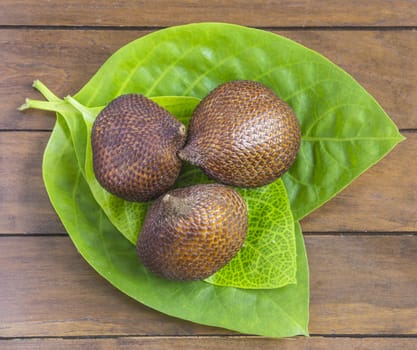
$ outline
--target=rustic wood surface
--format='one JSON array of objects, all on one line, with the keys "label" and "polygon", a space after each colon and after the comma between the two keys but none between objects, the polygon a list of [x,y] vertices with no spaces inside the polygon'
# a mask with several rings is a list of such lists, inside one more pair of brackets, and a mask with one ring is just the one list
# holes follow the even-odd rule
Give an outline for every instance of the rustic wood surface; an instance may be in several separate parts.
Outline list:
[{"label": "rustic wood surface", "polygon": [[398,0],[370,0],[366,1],[356,0],[350,0],[348,4],[342,4],[337,0],[302,0],[292,1],[232,0],[228,1],[218,0],[207,1],[203,0],[185,0],[173,2],[169,0],[152,1],[134,0],[104,1],[94,0],[86,2],[79,0],[66,0],[64,6],[61,0],[41,0],[37,1],[19,0],[2,0],[3,8],[8,8],[0,14],[0,23],[11,26],[24,25],[84,26],[165,26],[193,22],[211,21],[230,22],[251,26],[265,26],[269,27],[284,26],[292,27],[317,26],[416,26],[416,1]]},{"label": "rustic wood surface", "polygon": [[408,350],[415,350],[415,339],[371,338],[334,338],[314,337],[303,339],[289,339],[277,340],[258,337],[253,337],[193,336],[181,337],[183,336],[162,336],[156,337],[150,336],[148,337],[125,337],[106,339],[31,339],[6,340],[0,343],[3,350],[29,350],[33,349],[52,350],[79,350],[83,349],[106,350],[110,349],[133,350],[137,349],[156,350],[162,349],[179,350],[187,349],[200,350],[214,349],[219,350],[228,350],[232,349],[247,350],[261,349],[266,350],[274,350],[278,349],[283,350],[321,350],[325,349],[346,350],[360,349],[361,350],[391,350],[395,349]]},{"label": "rustic wood surface", "polygon": [[[152,335],[204,335],[233,334],[221,329],[206,327],[162,316],[126,297],[99,277],[78,254],[67,236],[20,237],[10,236],[0,238],[0,266],[8,266],[7,271],[1,271],[3,296],[0,300],[0,331],[3,336],[14,338],[19,336],[30,337],[42,336],[47,337],[85,336]],[[417,288],[417,262],[415,254],[417,250],[417,241],[413,235],[392,236],[374,235],[317,235],[306,235],[306,243],[311,275],[311,319],[310,332],[315,335],[343,334],[390,335],[397,333],[404,335],[414,335],[417,331],[417,306],[415,299]]]},{"label": "rustic wood surface", "polygon": [[[255,1],[111,1],[3,0],[0,15],[0,205],[0,349],[297,349],[417,349],[417,2],[413,0],[379,0],[342,2],[333,0]],[[320,52],[347,71],[375,97],[399,127],[406,140],[385,158],[321,208],[302,221],[311,273],[310,336],[279,340],[239,334],[218,328],[208,327],[166,316],[133,301],[101,278],[78,254],[49,202],[42,180],[41,168],[42,154],[54,123],[54,114],[36,111],[20,112],[16,110],[26,97],[40,98],[30,85],[34,79],[41,79],[59,96],[74,94],[115,50],[132,40],[163,27],[199,21],[220,21],[258,27],[284,35]]]},{"label": "rustic wood surface", "polygon": [[[0,29],[0,69],[2,76],[0,83],[0,103],[6,110],[0,121],[0,129],[51,129],[55,118],[45,118],[43,112],[36,113],[31,111],[29,116],[17,111],[15,107],[22,103],[22,95],[38,99],[40,95],[31,88],[32,80],[39,79],[49,86],[59,97],[77,92],[113,52],[130,41],[150,32],[146,30],[92,30],[74,29],[70,30],[56,29],[4,29]],[[417,30],[331,30],[327,29],[315,30],[293,29],[295,30],[273,30],[273,32],[284,35],[319,52],[346,70],[373,95],[401,129],[413,129],[417,124],[417,46]],[[29,65],[27,57],[32,57]]]}]

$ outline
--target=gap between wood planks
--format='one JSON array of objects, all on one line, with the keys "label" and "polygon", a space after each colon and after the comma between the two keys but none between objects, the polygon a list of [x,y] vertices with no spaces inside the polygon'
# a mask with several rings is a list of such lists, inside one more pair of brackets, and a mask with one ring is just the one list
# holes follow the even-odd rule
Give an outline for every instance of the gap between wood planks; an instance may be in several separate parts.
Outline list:
[{"label": "gap between wood planks", "polygon": [[[99,30],[126,31],[130,31],[134,30],[141,31],[153,31],[165,29],[172,26],[110,26],[76,25],[0,25],[0,30],[8,30],[6,29],[15,30],[26,30],[30,29],[35,30]],[[313,30],[324,31],[408,31],[417,30],[417,26],[264,26],[266,27],[258,26],[249,26],[247,27],[270,31],[309,31]],[[180,24],[173,26],[180,26]]]},{"label": "gap between wood planks", "polygon": [[[188,340],[193,339],[233,338],[236,339],[270,339],[272,338],[254,335],[234,334],[225,334],[183,335],[171,334],[173,335],[140,335],[130,334],[128,335],[122,334],[120,335],[99,335],[77,336],[33,336],[11,337],[0,337],[0,341],[5,340],[12,340],[16,339],[29,340],[43,339],[41,340],[56,339],[64,339],[71,340],[80,339],[78,340],[87,339],[117,339],[140,338],[147,338],[168,339],[172,338],[179,339],[183,338]],[[310,334],[308,338],[340,338],[363,339],[369,338],[376,339],[417,339],[417,334]],[[296,339],[302,338],[300,337],[295,337]],[[289,338],[280,338],[282,339],[291,339]],[[281,339],[276,337],[276,340]]]},{"label": "gap between wood planks", "polygon": [[[0,132],[11,132],[9,133],[16,132],[14,133],[21,132],[46,132],[48,133],[52,131],[52,129],[0,129]],[[417,133],[417,129],[408,128],[406,129],[399,129],[399,132],[402,133]]]},{"label": "gap between wood planks", "polygon": [[[351,236],[370,237],[387,237],[391,236],[395,237],[404,236],[417,236],[417,231],[399,231],[391,232],[369,231],[353,231],[349,232],[329,231],[319,232],[311,231],[303,231],[303,235],[308,237],[319,236],[332,236],[347,237]],[[3,237],[16,237],[20,238],[31,237],[66,237],[69,235],[63,232],[61,233],[24,233],[26,232],[10,233],[4,232],[0,234],[0,239]]]}]

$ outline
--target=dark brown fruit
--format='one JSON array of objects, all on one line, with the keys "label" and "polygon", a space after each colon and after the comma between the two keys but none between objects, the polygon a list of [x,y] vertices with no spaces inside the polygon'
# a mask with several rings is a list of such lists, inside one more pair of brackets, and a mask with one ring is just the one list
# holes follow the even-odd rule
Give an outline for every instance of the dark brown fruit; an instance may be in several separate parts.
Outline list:
[{"label": "dark brown fruit", "polygon": [[185,126],[178,121],[167,111],[143,95],[130,94],[119,97],[111,102],[97,117],[94,123],[91,136],[94,171],[97,179],[106,190],[124,199],[131,201],[145,201],[155,198],[167,190],[172,186],[180,172],[181,162],[177,155],[178,150],[183,147],[186,136]]},{"label": "dark brown fruit", "polygon": [[289,105],[277,97],[273,91],[260,83],[252,81],[232,81],[219,86],[203,99],[194,112],[189,128],[189,138],[184,149],[179,152],[179,157],[200,167],[206,174],[220,182],[231,185],[243,187],[258,187],[270,183],[282,175],[291,165],[294,161],[300,145],[301,135],[299,122]]},{"label": "dark brown fruit", "polygon": [[232,188],[218,184],[206,184],[173,190],[156,200],[147,213],[137,244],[137,252],[143,264],[154,273],[169,279],[180,280],[192,280],[203,279],[211,275],[221,268],[235,256],[241,247],[246,236],[248,222],[247,215],[247,209],[244,199]]}]

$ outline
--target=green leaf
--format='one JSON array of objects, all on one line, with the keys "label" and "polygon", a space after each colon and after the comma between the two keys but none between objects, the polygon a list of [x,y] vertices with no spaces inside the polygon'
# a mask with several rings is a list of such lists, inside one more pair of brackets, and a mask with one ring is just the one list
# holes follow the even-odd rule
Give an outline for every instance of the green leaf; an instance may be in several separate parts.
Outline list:
[{"label": "green leaf", "polygon": [[167,110],[186,126],[188,126],[190,120],[195,108],[196,108],[200,101],[200,99],[195,97],[187,96],[156,96],[154,97],[150,97],[150,99]]},{"label": "green leaf", "polygon": [[200,281],[192,282],[176,282],[157,277],[147,271],[138,261],[134,246],[118,233],[95,200],[79,168],[69,130],[60,114],[46,149],[43,166],[45,184],[53,205],[61,219],[72,240],[80,253],[96,271],[116,287],[139,302],[169,315],[207,325],[216,326],[250,334],[256,334],[273,337],[287,337],[295,335],[307,335],[309,290],[308,269],[305,249],[299,223],[295,225],[297,249],[297,284],[277,289],[263,290],[252,290],[229,287],[220,287]]},{"label": "green leaf", "polygon": [[74,145],[79,167],[84,175],[85,169],[85,163],[87,144],[88,130],[82,114],[80,114],[78,110],[74,108],[67,102],[53,94],[41,81],[37,80],[33,82],[33,87],[39,91],[48,101],[39,101],[27,98],[24,105],[20,106],[18,110],[25,110],[30,108],[55,112],[60,114],[62,118],[64,118],[66,123],[71,131],[69,135]]},{"label": "green leaf", "polygon": [[[404,139],[396,126],[375,100],[358,84],[348,74],[329,63],[319,69],[306,65],[300,68],[299,76],[300,82],[303,86],[294,91],[286,92],[285,97],[294,108],[302,126],[302,144],[296,161],[283,178],[287,188],[295,218],[299,220],[320,206],[351,183],[356,178],[366,170],[376,163]],[[303,75],[310,79],[302,79]]]},{"label": "green leaf", "polygon": [[248,205],[248,232],[244,245],[235,258],[230,261],[227,265],[206,280],[216,285],[233,286],[243,288],[277,288],[289,284],[296,283],[296,253],[294,229],[294,222],[284,183],[280,179],[269,185],[255,189],[237,189],[242,195]]},{"label": "green leaf", "polygon": [[403,138],[396,127],[379,105],[351,76],[319,54],[286,38],[266,31],[229,24],[213,23],[199,23],[173,27],[151,33],[128,44],[114,53],[86,85],[76,95],[77,100],[87,106],[104,105],[120,94],[131,92],[139,92],[147,96],[181,95],[202,98],[221,83],[237,79],[247,79],[261,82],[270,87],[293,107],[301,124],[303,137],[301,148],[295,163],[283,177],[295,218],[300,219],[318,207],[338,193],[363,172],[382,158]]}]

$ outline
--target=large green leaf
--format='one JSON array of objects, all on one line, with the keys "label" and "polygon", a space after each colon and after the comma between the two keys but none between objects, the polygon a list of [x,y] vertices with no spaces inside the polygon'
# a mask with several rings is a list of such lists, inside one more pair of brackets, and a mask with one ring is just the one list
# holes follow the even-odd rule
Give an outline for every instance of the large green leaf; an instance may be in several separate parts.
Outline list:
[{"label": "large green leaf", "polygon": [[102,106],[122,93],[139,92],[148,96],[183,95],[201,98],[221,83],[236,79],[247,79],[259,81],[270,87],[293,107],[302,126],[303,139],[299,155],[294,165],[283,177],[287,188],[295,218],[299,219],[320,206],[344,188],[354,179],[389,152],[402,138],[394,124],[378,104],[351,76],[319,54],[281,36],[265,31],[228,24],[212,23],[203,23],[173,27],[152,33],[128,44],[114,54],[76,96],[77,100],[88,106]]},{"label": "large green leaf", "polygon": [[[105,105],[119,95],[130,92],[141,93],[147,96],[187,96],[200,99],[221,83],[236,79],[247,79],[259,81],[270,87],[293,107],[302,127],[302,142],[299,154],[293,166],[283,177],[296,221],[300,219],[342,190],[354,179],[388,153],[402,138],[394,124],[378,104],[352,77],[319,54],[283,37],[265,31],[226,24],[206,23],[174,27],[155,32],[130,43],[116,52],[75,96],[75,101],[93,109]],[[76,160],[81,151],[77,145],[71,146],[71,135],[65,125],[72,126],[61,114],[45,155],[44,172],[54,169],[65,160],[71,163],[72,170],[64,165],[58,171],[68,175],[61,180],[52,173],[43,173],[52,202],[79,250],[87,260],[114,285],[143,303],[169,314],[199,322],[247,332],[272,336],[286,336],[306,333],[308,317],[308,290],[307,265],[299,227],[296,223],[297,255],[297,284],[270,290],[248,290],[210,285],[204,282],[176,283],[158,279],[147,273],[142,266],[133,263],[132,245],[117,232],[91,194]],[[202,181],[201,172],[187,165],[179,181]],[[65,171],[74,171],[72,178]]]},{"label": "large green leaf", "polygon": [[43,166],[43,174],[46,187],[52,203],[79,252],[102,276],[123,292],[140,302],[164,313],[203,324],[222,327],[246,333],[277,337],[285,337],[307,333],[309,293],[308,269],[305,249],[299,223],[295,224],[297,247],[297,284],[277,289],[263,290],[252,290],[229,287],[219,287],[202,281],[190,282],[176,282],[157,277],[147,271],[138,261],[134,246],[120,234],[116,230],[95,200],[79,168],[68,127],[63,117],[58,114],[58,119],[45,151]]}]

